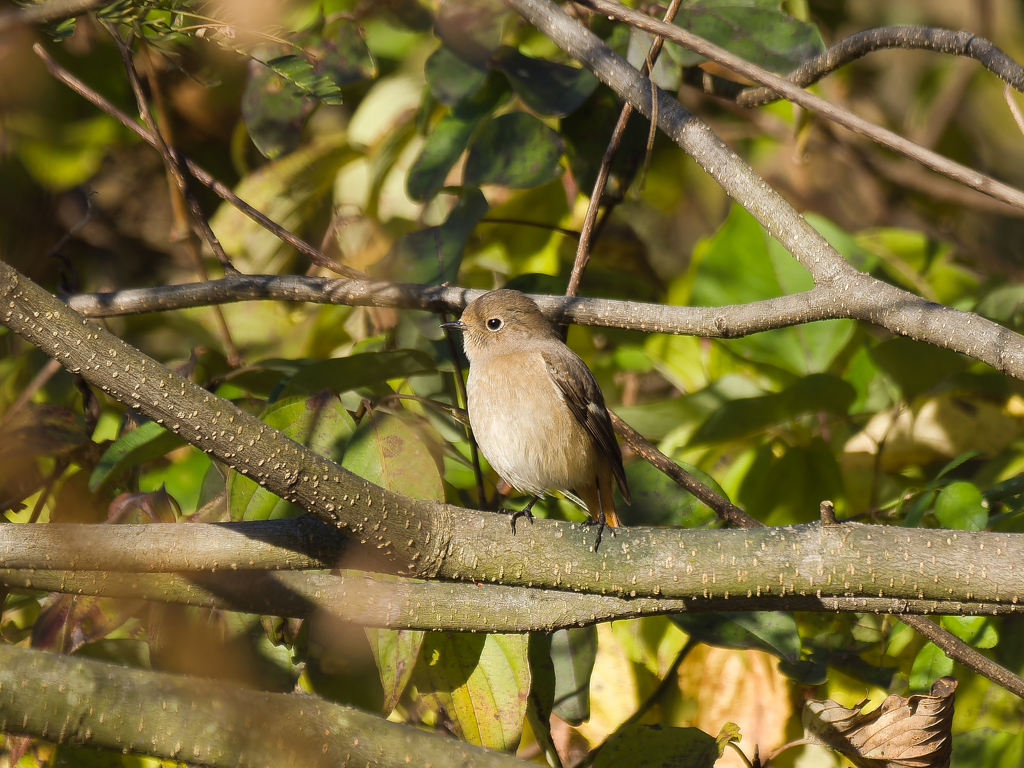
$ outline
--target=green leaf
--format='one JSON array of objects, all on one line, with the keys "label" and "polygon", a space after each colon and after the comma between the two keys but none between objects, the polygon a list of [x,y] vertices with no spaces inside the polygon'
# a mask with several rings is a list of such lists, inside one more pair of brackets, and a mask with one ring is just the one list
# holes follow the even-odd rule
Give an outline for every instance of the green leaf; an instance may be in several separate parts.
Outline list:
[{"label": "green leaf", "polygon": [[[629,525],[700,527],[714,523],[717,519],[716,513],[669,477],[648,462],[633,462],[625,468],[628,484],[633,502],[625,514]],[[681,462],[675,463],[720,494],[726,495],[717,482],[703,471],[691,465]],[[620,503],[620,497],[616,495],[616,505],[620,510],[624,509],[624,503]]]},{"label": "green leaf", "polygon": [[456,56],[479,67],[486,66],[490,57],[500,44],[503,26],[510,13],[500,0],[447,0],[440,5],[434,25],[434,32]]},{"label": "green leaf", "polygon": [[935,515],[942,528],[975,531],[984,530],[988,523],[988,510],[983,504],[983,498],[979,489],[971,482],[961,481],[950,484],[941,491],[935,503]]},{"label": "green leaf", "polygon": [[341,88],[374,78],[377,73],[377,68],[369,51],[359,26],[351,20],[344,19],[337,22],[338,26],[334,33],[326,37],[312,36],[302,42],[304,50],[313,60],[315,71],[319,74],[329,77],[333,84]]},{"label": "green leaf", "polygon": [[[355,430],[355,423],[335,395],[322,394],[312,398],[296,397],[280,400],[267,408],[260,417],[265,423],[313,450],[337,461],[342,455]],[[265,520],[296,516],[305,513],[301,508],[279,497],[236,470],[230,471],[227,484],[229,513],[232,520]]]},{"label": "green leaf", "polygon": [[838,377],[828,374],[820,373],[803,377],[779,393],[733,400],[725,403],[708,418],[696,431],[690,440],[690,445],[729,442],[761,432],[770,426],[796,418],[804,414],[822,411],[845,416],[857,395],[852,386]]},{"label": "green leaf", "polygon": [[909,686],[911,692],[917,693],[929,691],[933,683],[940,678],[951,674],[953,670],[953,661],[934,643],[928,642],[918,653],[913,662],[910,675]]},{"label": "green leaf", "polygon": [[428,136],[419,154],[409,171],[406,184],[407,192],[411,199],[419,201],[430,199],[443,185],[446,177],[465,149],[473,133],[486,116],[508,95],[509,89],[503,78],[496,76],[488,79],[487,84],[474,96],[455,105],[452,111],[441,119]]},{"label": "green leaf", "polygon": [[362,478],[393,491],[415,498],[443,501],[444,493],[439,467],[427,446],[417,433],[400,418],[372,409],[352,436],[344,455],[342,465]]},{"label": "green leaf", "polygon": [[540,186],[560,175],[559,159],[564,151],[564,145],[559,135],[535,117],[524,112],[513,112],[492,119],[483,126],[471,145],[464,172],[464,184],[471,185],[494,184],[520,189]]},{"label": "green leaf", "polygon": [[107,481],[134,467],[165,455],[169,452],[185,444],[184,440],[155,422],[147,421],[134,430],[123,435],[106,450],[90,476],[89,490],[95,492]]},{"label": "green leaf", "polygon": [[[609,88],[601,84],[581,106],[560,122],[560,133],[566,145],[566,154],[573,176],[583,193],[589,196],[592,192],[603,157],[622,109],[622,100]],[[650,123],[635,112],[628,124],[619,149],[612,162],[605,194],[612,199],[622,199],[645,156]]]},{"label": "green leaf", "polygon": [[316,106],[316,102],[282,76],[261,62],[253,60],[249,65],[249,73],[241,105],[242,117],[250,137],[261,154],[270,159],[289,154],[299,147],[303,128],[306,120]]},{"label": "green leaf", "polygon": [[[700,306],[720,306],[743,304],[807,290],[814,286],[809,272],[763,230],[760,224],[740,206],[734,204],[727,219],[713,236],[698,242],[691,259],[692,284],[691,303]],[[856,326],[852,320],[832,320],[764,332],[742,338],[717,342],[741,358],[799,375],[824,371],[849,340]]]},{"label": "green leaf", "polygon": [[672,616],[672,620],[690,636],[706,644],[719,647],[738,649],[761,649],[791,663],[800,658],[801,642],[794,616],[788,612],[743,612],[739,613],[705,614],[679,614]]},{"label": "green leaf", "polygon": [[590,718],[590,682],[597,654],[598,638],[596,625],[591,627],[560,629],[551,634],[550,657],[554,672],[554,701],[552,711],[570,725],[579,725]]},{"label": "green leaf", "polygon": [[[834,453],[821,437],[815,436],[805,445],[784,445],[780,442],[767,443],[758,448],[754,460],[743,479],[736,495],[739,505],[770,526],[808,522],[818,518],[820,501],[827,500],[834,501],[837,513],[841,516],[846,506],[846,492],[842,474]],[[781,449],[781,455],[775,455]]]},{"label": "green leaf", "polygon": [[486,199],[476,187],[465,187],[444,225],[432,227],[405,235],[395,242],[381,268],[387,275],[405,282],[431,284],[454,282],[458,272],[466,242],[476,225],[488,209]]},{"label": "green leaf", "polygon": [[1019,768],[1024,762],[1024,732],[1011,733],[985,728],[967,731],[953,736],[952,758],[951,765],[957,768]]},{"label": "green leaf", "polygon": [[[512,277],[508,284],[524,292],[549,293],[564,293],[568,278],[561,280],[557,278],[560,268],[560,258],[566,243],[565,236],[555,231],[555,227],[571,225],[571,214],[563,185],[558,178],[547,184],[511,195],[509,199],[489,210],[488,221],[477,228],[467,251],[465,264],[467,268],[500,269]],[[520,226],[518,221],[529,221],[542,226]],[[510,223],[496,223],[496,219],[503,219]]]},{"label": "green leaf", "polygon": [[675,768],[711,768],[720,757],[720,747],[716,738],[696,728],[684,728],[634,724],[620,730],[605,743],[593,764],[595,768],[661,768],[668,766]]},{"label": "green leaf", "polygon": [[[242,100],[242,115],[247,131],[259,151],[266,157],[272,159],[286,155],[298,148],[306,121],[319,101],[334,106],[342,103],[340,88],[375,76],[376,68],[357,25],[349,20],[341,20],[333,36],[325,38],[318,34],[300,35],[293,41],[302,50],[301,55],[283,46],[263,50],[250,62],[248,78]],[[273,52],[284,54],[269,59]]]},{"label": "green leaf", "polygon": [[126,638],[102,639],[84,644],[76,651],[75,655],[109,662],[113,664],[140,669],[151,669],[150,652],[150,646],[146,641]]},{"label": "green leaf", "polygon": [[961,640],[975,648],[986,649],[995,647],[999,641],[999,634],[992,622],[987,617],[975,616],[944,616],[939,619],[942,626]]},{"label": "green leaf", "polygon": [[85,182],[96,174],[112,145],[118,141],[119,129],[108,115],[98,115],[76,121],[43,120],[41,116],[18,110],[5,110],[5,130],[13,139],[13,150],[25,168],[37,183],[51,192],[62,192]]},{"label": "green leaf", "polygon": [[449,107],[472,97],[480,90],[488,76],[488,70],[482,66],[477,66],[462,59],[449,48],[443,45],[430,55],[425,64],[425,74],[428,88],[435,99],[442,104]]},{"label": "green leaf", "polygon": [[516,93],[530,109],[540,114],[558,117],[565,117],[578,109],[594,91],[599,83],[597,77],[589,70],[525,56],[516,49],[508,46],[502,46],[491,58],[491,64],[504,73]]},{"label": "green leaf", "polygon": [[[824,50],[824,43],[815,25],[800,20],[783,12],[777,0],[697,0],[680,9],[673,22],[749,61],[779,74],[787,74],[803,62]],[[674,44],[669,44],[667,48],[674,59],[684,66],[692,66],[704,59]]]},{"label": "green leaf", "polygon": [[531,687],[527,712],[527,720],[548,765],[555,766],[561,765],[551,733],[551,716],[555,690],[555,677],[551,655],[551,636],[541,632],[533,632],[529,634],[528,651],[530,665]]},{"label": "green leaf", "polygon": [[[120,752],[97,749],[77,748],[63,744],[56,748],[47,764],[54,768],[127,768]],[[24,761],[19,761],[17,765],[24,765]]]},{"label": "green leaf", "polygon": [[459,739],[492,749],[506,751],[516,748],[521,739],[531,681],[528,654],[528,635],[477,634],[432,632],[427,634],[414,674],[414,682],[421,697],[434,711],[444,711]]},{"label": "green leaf", "polygon": [[302,367],[287,383],[281,393],[280,398],[290,398],[298,396],[306,396],[326,390],[342,393],[354,389],[373,386],[389,379],[401,378],[435,370],[434,362],[427,354],[418,350],[397,350],[388,352],[368,352],[316,362]]},{"label": "green leaf", "polygon": [[[419,630],[396,630],[369,628],[365,630],[379,672],[384,692],[384,702],[381,713],[387,716],[393,711],[412,677],[416,661],[426,634]],[[380,578],[382,574],[375,574],[374,578]]]},{"label": "green leaf", "polygon": [[942,468],[936,476],[935,481],[937,481],[953,470],[970,460],[984,455],[981,451],[971,450],[962,453],[951,460]]},{"label": "green leaf", "polygon": [[719,757],[723,757],[726,747],[733,742],[739,742],[742,738],[739,726],[731,722],[727,722],[722,727],[716,739]]},{"label": "green leaf", "polygon": [[430,198],[442,187],[449,172],[465,149],[473,133],[483,118],[482,117],[463,119],[449,113],[442,118],[428,136],[420,152],[409,171],[406,184],[407,193],[412,200],[424,201]]},{"label": "green leaf", "polygon": [[262,62],[265,66],[277,74],[303,94],[327,104],[338,105],[342,103],[339,87],[329,77],[318,74],[309,60],[303,56],[291,53],[286,53],[266,60]]},{"label": "green leaf", "polygon": [[882,370],[889,374],[902,391],[904,398],[908,403],[931,389],[944,380],[966,369],[970,363],[969,359],[958,353],[904,337],[897,336],[880,343],[870,350],[871,356]]},{"label": "green leaf", "polygon": [[1000,287],[994,290],[983,298],[977,305],[974,311],[985,317],[1013,327],[1020,327],[1024,321],[1024,285],[1014,284]]},{"label": "green leaf", "polygon": [[932,506],[937,495],[935,491],[929,490],[921,494],[916,500],[904,519],[902,526],[912,528],[920,526],[925,514]]},{"label": "green leaf", "polygon": [[[351,439],[341,465],[362,477],[391,491],[418,498],[443,501],[444,493],[437,465],[416,433],[397,417],[371,411]],[[426,633],[418,630],[367,629],[365,629],[384,690],[383,714],[388,714],[393,710],[412,677]],[[394,577],[378,575],[373,578],[388,580]]]}]

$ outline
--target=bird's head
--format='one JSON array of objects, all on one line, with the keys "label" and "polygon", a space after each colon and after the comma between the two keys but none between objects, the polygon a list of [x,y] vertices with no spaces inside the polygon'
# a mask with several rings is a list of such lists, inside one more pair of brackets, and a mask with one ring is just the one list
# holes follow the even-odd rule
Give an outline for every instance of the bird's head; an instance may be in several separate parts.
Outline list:
[{"label": "bird's head", "polygon": [[551,322],[542,314],[537,304],[530,298],[515,290],[503,289],[489,292],[470,303],[464,311],[459,321],[442,324],[442,327],[453,328],[463,331],[466,354],[471,360],[478,355],[501,355],[514,352],[537,340],[551,338],[561,341]]}]

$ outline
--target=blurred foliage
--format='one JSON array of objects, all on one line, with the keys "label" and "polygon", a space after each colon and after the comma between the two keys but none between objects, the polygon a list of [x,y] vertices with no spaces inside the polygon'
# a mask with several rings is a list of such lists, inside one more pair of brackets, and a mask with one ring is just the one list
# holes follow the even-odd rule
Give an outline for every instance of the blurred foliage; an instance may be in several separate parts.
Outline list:
[{"label": "blurred foliage", "polygon": [[[123,0],[91,16],[0,37],[4,77],[0,87],[0,254],[32,278],[63,293],[197,280],[160,159],[112,119],[46,76],[30,47],[38,38],[63,65],[130,114],[136,113],[117,51],[97,18],[135,31],[138,64],[169,139],[253,205],[335,258],[383,279],[555,293],[565,290],[586,203],[621,104],[613,93],[495,0],[251,3]],[[765,754],[799,734],[801,703],[808,698],[879,702],[890,692],[922,691],[951,670],[958,678],[953,766],[1018,765],[1022,753],[1021,702],[959,666],[890,616],[783,613],[648,618],[534,638],[366,630],[315,618],[302,622],[148,603],[14,591],[3,601],[2,639],[134,666],[223,678],[266,690],[301,690],[539,760],[550,745],[569,765],[613,735],[595,764],[613,766],[687,750],[694,764],[739,765],[727,741]],[[829,498],[840,518],[918,527],[1024,532],[1024,388],[981,363],[855,322],[836,320],[723,341],[574,326],[567,339],[594,371],[612,408],[667,454],[770,526],[807,522]],[[484,466],[485,498],[479,498],[453,377],[457,365],[434,316],[408,311],[268,302],[225,305],[223,319],[244,364],[230,366],[223,331],[212,308],[106,319],[106,327],[159,360],[373,482],[413,496],[494,509],[496,475]],[[953,193],[929,175],[782,102],[743,112],[684,87],[678,97],[790,200],[857,269],[930,299],[984,315],[1020,332],[1024,326],[1024,224],[984,198]],[[271,519],[300,511],[91,388],[0,327],[0,511],[12,523],[85,522],[109,524]],[[810,275],[670,141],[659,135],[639,189],[649,125],[634,115],[605,195],[613,210],[599,234],[581,295],[707,306],[755,301],[810,289]],[[875,52],[813,87],[815,91],[956,159],[1024,187],[1024,142],[1001,98],[1002,83],[975,64],[921,52]],[[780,73],[849,33],[884,24],[917,23],[975,30],[1021,61],[1024,15],[1012,0],[973,3],[691,0],[676,22]],[[201,188],[197,194],[234,265],[248,273],[304,273],[310,268],[293,250]],[[627,524],[717,527],[713,513],[648,465],[633,460],[626,469],[634,501]],[[1017,672],[1024,671],[1017,618],[942,618],[943,627]],[[139,765],[148,761],[4,737],[19,765]],[[601,18],[588,18],[593,30],[638,65],[651,40]],[[667,88],[699,60],[669,44],[654,75]],[[540,516],[584,517],[568,500],[549,497],[534,508]],[[799,764],[838,765],[838,758],[810,746]],[[772,764],[795,766],[797,749]],[[643,704],[641,721],[618,728]]]}]

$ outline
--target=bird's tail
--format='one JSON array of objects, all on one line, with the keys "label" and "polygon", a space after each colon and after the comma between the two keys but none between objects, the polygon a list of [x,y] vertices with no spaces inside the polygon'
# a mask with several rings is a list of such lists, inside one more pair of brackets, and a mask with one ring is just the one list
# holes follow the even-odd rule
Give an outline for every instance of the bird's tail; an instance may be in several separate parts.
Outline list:
[{"label": "bird's tail", "polygon": [[613,481],[610,475],[601,478],[597,484],[576,489],[577,494],[585,504],[592,518],[596,521],[600,519],[600,510],[604,509],[605,523],[611,527],[621,527],[621,522],[617,514],[614,504]]}]

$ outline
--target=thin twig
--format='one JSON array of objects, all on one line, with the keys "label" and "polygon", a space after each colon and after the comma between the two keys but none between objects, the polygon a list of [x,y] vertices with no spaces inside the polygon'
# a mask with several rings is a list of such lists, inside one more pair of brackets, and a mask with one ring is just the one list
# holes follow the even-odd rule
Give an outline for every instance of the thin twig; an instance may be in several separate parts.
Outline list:
[{"label": "thin twig", "polygon": [[62,368],[58,360],[50,359],[41,369],[13,403],[0,420],[0,430],[6,425],[22,407],[32,400],[33,396]]},{"label": "thin twig", "polygon": [[[294,248],[315,263],[338,274],[357,279],[367,279],[366,274],[338,262],[322,253],[272,220],[237,196],[234,192],[193,161],[185,157],[184,163],[190,174],[216,194],[252,220]],[[88,101],[116,119],[123,125],[152,146],[156,147],[156,139],[133,119],[61,66],[50,56],[40,44],[35,44],[32,49],[43,61],[49,73]]]},{"label": "thin twig", "polygon": [[[637,186],[638,192],[642,192],[645,186],[647,174],[658,130],[658,100],[656,92],[652,89],[651,94],[651,115],[649,123],[649,129],[644,160],[642,166],[640,179]],[[663,43],[662,38],[656,38],[650,49],[646,54],[644,67],[647,71],[641,73],[649,76],[653,72],[654,64],[652,54],[655,50],[657,43]],[[669,13],[673,14],[678,7],[678,3],[674,0],[666,15],[666,21],[671,21]]]},{"label": "thin twig", "polygon": [[615,431],[628,445],[637,454],[674,480],[685,489],[716,512],[719,518],[740,528],[763,527],[762,523],[749,515],[683,469],[613,412],[610,413]]},{"label": "thin twig", "polygon": [[801,738],[786,743],[772,751],[765,759],[762,764],[762,768],[768,768],[773,759],[789,749],[801,746],[812,744],[812,742],[805,738]]},{"label": "thin twig", "polygon": [[520,226],[534,227],[554,231],[571,238],[579,240],[580,233],[574,230],[560,227],[546,223],[515,219],[487,217],[480,220],[478,223],[483,224],[510,224]]},{"label": "thin twig", "polygon": [[[735,741],[728,741],[727,746],[733,749],[737,753],[748,768],[754,768],[754,766],[750,759],[748,759],[743,751]],[[755,743],[754,748],[755,760],[757,760],[757,746]],[[760,767],[760,763],[758,760],[758,766]]]},{"label": "thin twig", "polygon": [[[864,30],[840,41],[788,74],[786,79],[797,86],[804,88],[817,82],[838,69],[874,51],[891,49],[924,50],[973,58],[1017,91],[1024,91],[1024,68],[988,40],[968,32],[926,27],[896,26]],[[684,81],[712,95],[735,100],[741,106],[749,108],[763,105],[779,99],[780,95],[769,87],[751,87],[705,72],[696,67],[684,69]]]},{"label": "thin twig", "polygon": [[670,666],[654,691],[644,699],[635,711],[598,745],[588,752],[586,756],[576,764],[573,768],[588,768],[592,765],[607,742],[613,737],[631,725],[638,723],[663,695],[671,687],[677,684],[677,675],[679,667],[689,654],[701,642],[690,636],[683,647],[678,653]]},{"label": "thin twig", "polygon": [[[571,296],[577,295],[583,272],[589,260],[592,241],[595,237],[595,224],[598,212],[607,184],[612,163],[620,147],[633,110],[628,101],[623,107],[600,165],[579,237],[579,241],[566,295]],[[663,37],[655,37],[646,58],[642,72],[646,75],[656,62],[664,43]],[[666,21],[672,21],[682,0],[673,0],[665,15]],[[652,131],[656,131],[656,118],[652,121]]]},{"label": "thin twig", "polygon": [[68,465],[63,461],[57,460],[52,471],[45,481],[27,523],[32,524],[37,522],[44,506],[49,497],[55,483],[67,468]]},{"label": "thin twig", "polygon": [[899,620],[908,625],[936,645],[951,659],[989,679],[1019,697],[1024,698],[1024,679],[988,658],[924,616],[900,615]]},{"label": "thin twig", "polygon": [[193,223],[222,266],[225,274],[237,274],[238,270],[234,268],[212,230],[196,199],[189,190],[187,180],[175,154],[165,141],[152,115],[133,60],[132,46],[135,32],[129,32],[127,41],[122,40],[114,24],[103,24],[113,38],[120,53],[142,118],[155,140],[154,144],[163,159],[168,172],[188,206],[192,215]]},{"label": "thin twig", "polygon": [[1024,134],[1024,114],[1014,98],[1010,85],[1008,84],[1004,86],[1003,93],[1004,98],[1009,108],[1020,131]]},{"label": "thin twig", "polygon": [[662,36],[719,64],[736,73],[767,86],[780,93],[789,100],[940,173],[1014,206],[1024,209],[1024,191],[1002,182],[918,145],[847,110],[810,93],[779,76],[764,70],[680,27],[662,22],[610,0],[578,0],[590,8],[655,35]]},{"label": "thin twig", "polygon": [[58,241],[58,242],[47,251],[47,256],[52,257],[57,256],[64,247],[76,234],[82,230],[91,219],[93,211],[92,198],[96,193],[94,191],[86,194],[86,211],[79,221],[66,232]]},{"label": "thin twig", "polygon": [[[188,202],[183,194],[172,166],[167,166],[167,174],[175,231],[182,240],[200,280],[209,281],[209,275],[202,258],[201,247],[195,231],[188,223]],[[173,126],[163,96],[150,48],[147,44],[143,46],[143,58],[147,77],[168,147],[174,145]],[[212,307],[217,325],[223,339],[228,361],[232,368],[239,368],[244,362],[234,341],[221,306]],[[176,160],[173,164],[180,175],[180,167]]]}]

